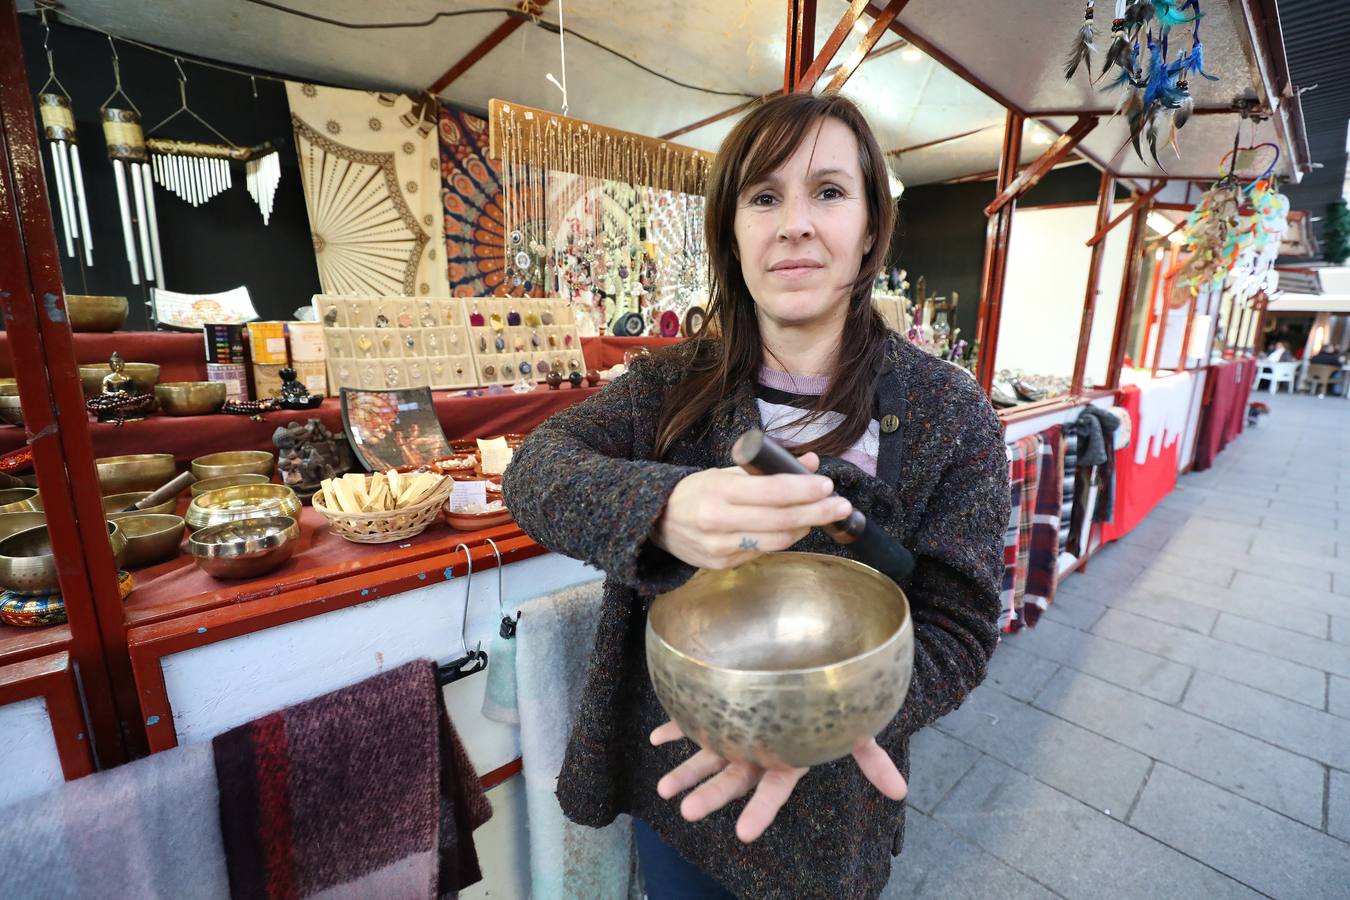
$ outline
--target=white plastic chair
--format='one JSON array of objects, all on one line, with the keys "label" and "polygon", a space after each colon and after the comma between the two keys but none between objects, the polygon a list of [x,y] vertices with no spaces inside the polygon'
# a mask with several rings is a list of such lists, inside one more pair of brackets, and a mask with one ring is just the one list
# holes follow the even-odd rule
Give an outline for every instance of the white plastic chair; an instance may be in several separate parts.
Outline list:
[{"label": "white plastic chair", "polygon": [[1287,386],[1290,393],[1294,393],[1297,370],[1299,363],[1291,361],[1283,362],[1268,363],[1261,368],[1269,371],[1268,377],[1270,381],[1269,390],[1272,394],[1278,392],[1278,386],[1282,384]]}]

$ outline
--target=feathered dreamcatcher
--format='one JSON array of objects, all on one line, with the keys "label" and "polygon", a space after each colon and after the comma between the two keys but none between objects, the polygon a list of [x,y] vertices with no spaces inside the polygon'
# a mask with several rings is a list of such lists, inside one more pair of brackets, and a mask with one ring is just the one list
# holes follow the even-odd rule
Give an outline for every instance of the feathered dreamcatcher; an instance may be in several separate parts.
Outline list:
[{"label": "feathered dreamcatcher", "polygon": [[[1125,117],[1136,154],[1143,160],[1141,140],[1147,140],[1153,161],[1163,169],[1157,153],[1160,138],[1180,156],[1176,137],[1194,112],[1194,102],[1188,80],[1193,74],[1212,81],[1219,80],[1204,70],[1199,0],[1116,0],[1109,43],[1097,81],[1107,77],[1115,68],[1116,74],[1101,90],[1123,92],[1115,113]],[[1092,56],[1098,52],[1094,24],[1095,0],[1088,0],[1082,25],[1065,60],[1065,80],[1072,79],[1081,66],[1092,81]],[[1190,46],[1177,51],[1175,58],[1169,59],[1173,28],[1190,24],[1192,29]]]}]

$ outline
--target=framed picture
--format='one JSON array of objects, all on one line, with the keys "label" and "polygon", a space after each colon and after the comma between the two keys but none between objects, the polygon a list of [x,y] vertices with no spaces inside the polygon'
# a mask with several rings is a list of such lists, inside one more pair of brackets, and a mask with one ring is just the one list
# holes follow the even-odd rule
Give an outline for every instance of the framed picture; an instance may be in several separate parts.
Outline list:
[{"label": "framed picture", "polygon": [[367,390],[344,388],[339,392],[344,430],[357,460],[369,471],[382,471],[396,467],[425,465],[452,453],[437,417],[430,388],[422,387],[399,390]]}]

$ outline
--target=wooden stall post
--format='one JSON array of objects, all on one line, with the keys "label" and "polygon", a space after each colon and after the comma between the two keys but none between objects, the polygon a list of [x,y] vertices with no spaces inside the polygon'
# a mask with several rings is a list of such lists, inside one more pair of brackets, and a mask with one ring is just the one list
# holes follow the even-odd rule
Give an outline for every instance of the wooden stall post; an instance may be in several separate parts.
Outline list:
[{"label": "wooden stall post", "polygon": [[787,35],[785,61],[784,92],[796,91],[799,83],[814,59],[814,44],[816,9],[816,0],[787,0]]},{"label": "wooden stall post", "polygon": [[[1081,319],[1078,345],[1071,383],[1071,393],[1076,396],[1081,393],[1096,306],[1105,241],[1099,240],[1091,246],[1089,267]],[[1104,233],[1111,218],[1115,189],[1115,178],[1108,172],[1102,172],[1100,179],[1095,233]]]},{"label": "wooden stall post", "polygon": [[[1008,260],[1008,246],[1016,204],[1015,199],[998,208],[988,221],[976,339],[979,350],[977,377],[982,389],[988,394],[992,384],[1001,312],[1003,288]],[[1005,131],[997,184],[997,193],[1002,194],[1014,181],[1020,159],[1024,118],[1010,109],[1005,116]]]},{"label": "wooden stall post", "polygon": [[1106,387],[1111,390],[1118,390],[1131,327],[1135,296],[1138,290],[1138,283],[1144,262],[1144,237],[1150,204],[1146,203],[1136,208],[1131,219],[1126,266],[1120,294],[1106,383]]}]

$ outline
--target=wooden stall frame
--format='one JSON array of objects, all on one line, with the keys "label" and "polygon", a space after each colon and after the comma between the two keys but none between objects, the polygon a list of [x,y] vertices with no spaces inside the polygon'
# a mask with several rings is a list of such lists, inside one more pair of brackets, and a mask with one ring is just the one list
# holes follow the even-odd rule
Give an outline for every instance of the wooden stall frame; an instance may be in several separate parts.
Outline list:
[{"label": "wooden stall frame", "polygon": [[[978,348],[977,381],[986,394],[990,391],[994,372],[998,333],[1002,309],[1002,294],[1008,259],[1007,253],[1016,203],[1014,199],[1001,207],[988,219],[980,301],[977,316],[976,344]],[[1005,114],[1005,131],[996,190],[1001,194],[1014,180],[1021,152],[1023,121],[1021,116],[1010,110]]]},{"label": "wooden stall frame", "polygon": [[46,706],[63,774],[67,782],[95,772],[95,760],[80,703],[79,687],[69,653],[63,652],[0,667],[0,706],[35,698],[41,698]]},{"label": "wooden stall frame", "polygon": [[785,53],[784,92],[797,91],[798,85],[814,60],[814,44],[817,0],[787,0],[787,38]]},{"label": "wooden stall frame", "polygon": [[[1076,396],[1081,392],[1091,338],[1105,245],[1104,239],[1095,242],[1089,241],[1091,249],[1089,267],[1081,316],[1077,350],[1071,382],[1070,393]],[[1105,235],[1110,229],[1109,221],[1114,203],[1115,179],[1109,172],[1103,172],[1100,177],[1095,231],[1094,235]]]},{"label": "wooden stall frame", "polygon": [[1131,220],[1125,272],[1122,281],[1107,375],[1106,387],[1113,390],[1119,387],[1133,314],[1139,279],[1145,259],[1144,237],[1150,202],[1135,207]]},{"label": "wooden stall frame", "polygon": [[437,95],[452,83],[465,74],[469,69],[502,43],[532,16],[536,16],[551,0],[522,0],[516,5],[517,14],[508,15],[507,19],[474,47],[457,62],[446,70],[436,81],[427,88],[427,93]]}]

